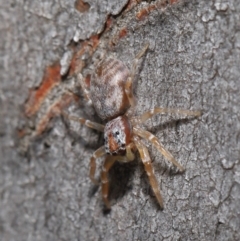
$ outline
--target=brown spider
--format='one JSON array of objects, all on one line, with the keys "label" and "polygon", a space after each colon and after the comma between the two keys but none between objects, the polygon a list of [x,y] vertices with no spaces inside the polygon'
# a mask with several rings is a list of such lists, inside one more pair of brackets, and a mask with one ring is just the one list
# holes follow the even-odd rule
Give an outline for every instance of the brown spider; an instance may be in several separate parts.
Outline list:
[{"label": "brown spider", "polygon": [[90,177],[93,182],[98,183],[94,177],[96,168],[96,159],[103,156],[106,156],[102,169],[101,175],[102,191],[103,200],[107,208],[111,209],[108,199],[109,182],[108,179],[108,172],[116,161],[127,162],[134,160],[134,151],[136,148],[139,152],[147,174],[149,178],[150,184],[161,208],[163,208],[163,202],[155,175],[153,169],[147,147],[142,143],[141,138],[148,140],[159,150],[166,159],[183,171],[184,169],[163,146],[153,134],[140,128],[139,125],[156,114],[177,113],[194,116],[199,116],[201,112],[197,111],[163,108],[155,108],[150,110],[139,116],[132,116],[132,110],[135,106],[135,101],[132,90],[132,83],[137,67],[138,61],[144,54],[148,48],[148,44],[138,53],[133,62],[131,71],[125,66],[123,62],[113,58],[109,58],[105,59],[99,63],[91,79],[89,91],[81,79],[81,83],[86,97],[92,103],[97,113],[102,120],[106,122],[106,126],[81,118],[70,116],[63,112],[64,115],[71,120],[79,122],[91,128],[104,132],[104,145],[102,146],[93,153],[90,163]]}]

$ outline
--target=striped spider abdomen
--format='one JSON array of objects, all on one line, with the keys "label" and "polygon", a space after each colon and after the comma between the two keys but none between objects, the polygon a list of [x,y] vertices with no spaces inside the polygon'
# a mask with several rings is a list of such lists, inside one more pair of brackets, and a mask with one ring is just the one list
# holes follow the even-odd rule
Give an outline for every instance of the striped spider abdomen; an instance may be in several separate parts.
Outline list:
[{"label": "striped spider abdomen", "polygon": [[90,84],[90,97],[92,101],[94,107],[99,117],[103,120],[110,120],[114,118],[124,114],[130,106],[129,100],[125,91],[125,84],[129,77],[130,73],[128,69],[124,64],[124,63],[116,59],[112,58],[108,58],[108,59],[101,61],[98,65],[95,72],[92,76]]}]

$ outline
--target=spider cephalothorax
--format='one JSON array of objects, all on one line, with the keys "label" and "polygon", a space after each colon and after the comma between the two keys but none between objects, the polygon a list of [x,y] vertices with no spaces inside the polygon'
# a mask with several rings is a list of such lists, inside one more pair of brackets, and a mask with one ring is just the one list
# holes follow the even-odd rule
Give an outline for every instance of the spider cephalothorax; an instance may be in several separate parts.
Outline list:
[{"label": "spider cephalothorax", "polygon": [[108,154],[113,155],[117,155],[121,156],[126,154],[126,146],[131,143],[132,133],[132,127],[130,122],[126,116],[120,116],[110,121],[105,125],[104,132],[104,138],[105,152]]},{"label": "spider cephalothorax", "polygon": [[132,83],[136,70],[137,65],[139,60],[147,50],[148,43],[134,60],[132,66],[131,71],[119,60],[111,58],[105,59],[97,66],[96,71],[92,76],[90,84],[90,91],[84,86],[82,78],[80,78],[85,95],[88,101],[92,103],[97,113],[102,120],[106,121],[106,125],[99,124],[85,119],[69,116],[64,113],[69,119],[80,122],[91,128],[104,132],[104,145],[95,151],[91,157],[90,166],[90,177],[93,182],[98,183],[94,177],[96,168],[96,159],[105,155],[105,159],[101,174],[102,190],[102,194],[105,205],[110,209],[110,204],[108,200],[108,190],[109,186],[108,179],[108,171],[116,161],[125,162],[134,160],[133,150],[138,150],[146,171],[151,186],[160,206],[163,207],[163,201],[158,186],[157,180],[154,174],[148,150],[141,140],[141,138],[145,139],[152,143],[166,159],[175,165],[182,171],[183,168],[175,159],[163,146],[155,136],[149,132],[139,127],[144,122],[156,114],[178,113],[186,115],[199,116],[202,112],[176,109],[162,108],[155,108],[139,116],[132,116],[133,111],[128,111],[129,108],[133,109],[136,103],[132,91]]}]

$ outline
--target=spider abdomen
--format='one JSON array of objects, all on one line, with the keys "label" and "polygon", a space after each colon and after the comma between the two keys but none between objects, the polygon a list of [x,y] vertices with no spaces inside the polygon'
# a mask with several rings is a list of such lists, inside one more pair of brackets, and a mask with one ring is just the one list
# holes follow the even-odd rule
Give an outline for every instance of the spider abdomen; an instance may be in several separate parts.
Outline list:
[{"label": "spider abdomen", "polygon": [[125,113],[130,106],[128,98],[125,92],[125,84],[129,76],[129,72],[128,68],[124,64],[124,63],[116,59],[108,58],[108,59],[101,61],[99,65],[97,66],[96,71],[92,77],[90,87],[90,91],[92,102],[97,113],[101,119],[106,120],[110,120],[116,117]]}]

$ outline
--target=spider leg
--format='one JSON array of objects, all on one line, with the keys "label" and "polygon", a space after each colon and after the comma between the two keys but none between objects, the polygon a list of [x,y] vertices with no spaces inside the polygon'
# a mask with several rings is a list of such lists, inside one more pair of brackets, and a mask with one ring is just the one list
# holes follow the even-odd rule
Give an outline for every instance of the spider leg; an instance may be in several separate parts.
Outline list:
[{"label": "spider leg", "polygon": [[133,61],[131,72],[132,74],[132,78],[133,78],[136,72],[136,70],[138,63],[140,59],[145,53],[147,50],[149,46],[149,43],[147,43],[139,53],[138,53]]},{"label": "spider leg", "polygon": [[137,66],[140,59],[145,53],[147,50],[149,46],[149,43],[147,43],[142,50],[138,53],[133,61],[132,67],[131,70],[131,74],[127,80],[125,86],[125,92],[129,101],[130,104],[133,109],[136,105],[136,100],[133,94],[132,85],[133,80],[136,73]]},{"label": "spider leg", "polygon": [[131,108],[134,108],[136,105],[136,99],[133,94],[132,85],[132,77],[128,77],[128,78],[125,84],[125,92],[129,101]]},{"label": "spider leg", "polygon": [[135,158],[135,156],[132,150],[135,146],[133,142],[131,143],[126,146],[126,155],[127,161],[133,161]]},{"label": "spider leg", "polygon": [[133,133],[145,139],[146,139],[152,143],[162,154],[167,160],[171,162],[181,170],[179,171],[184,171],[184,169],[175,159],[169,151],[167,151],[159,141],[156,136],[155,136],[151,133],[147,131],[140,129],[142,128],[134,127],[133,129]]},{"label": "spider leg", "polygon": [[84,96],[87,101],[88,104],[91,105],[92,105],[92,101],[90,97],[90,92],[86,85],[86,84],[83,77],[81,73],[80,72],[77,76],[77,78],[80,84],[83,91]]},{"label": "spider leg", "polygon": [[132,152],[132,148],[135,147],[134,143],[130,143],[130,144],[126,146],[126,156],[107,156],[105,160],[104,164],[102,168],[101,176],[102,188],[102,194],[103,200],[107,208],[110,209],[111,207],[111,206],[108,199],[109,183],[108,177],[108,173],[110,169],[116,161],[124,162],[128,162],[134,160],[134,153]]},{"label": "spider leg", "polygon": [[95,179],[94,174],[95,176],[96,164],[96,159],[100,157],[101,157],[106,154],[105,152],[105,148],[106,147],[102,146],[94,152],[90,160],[90,169],[89,176],[92,182],[96,184],[96,185],[99,184],[97,180]]},{"label": "spider leg", "polygon": [[163,201],[158,185],[157,180],[154,174],[153,169],[150,158],[149,153],[145,145],[140,141],[138,137],[135,136],[133,137],[134,141],[135,145],[136,145],[141,157],[142,161],[144,165],[145,170],[149,178],[150,184],[156,197],[161,208],[163,208]]},{"label": "spider leg", "polygon": [[101,176],[102,190],[102,197],[105,204],[108,209],[112,208],[111,207],[111,206],[108,199],[109,183],[108,177],[108,173],[111,167],[112,167],[116,160],[116,156],[107,156],[104,162],[104,164],[102,168]]},{"label": "spider leg", "polygon": [[62,111],[63,116],[68,119],[78,122],[90,128],[103,132],[104,130],[104,125],[94,122],[90,121],[91,120],[86,120],[86,119],[73,116],[69,116],[66,112]]},{"label": "spider leg", "polygon": [[201,115],[201,111],[194,111],[178,109],[165,108],[161,108],[157,107],[158,108],[153,108],[152,110],[148,111],[141,115],[136,117],[131,118],[133,125],[137,125],[141,124],[153,116],[153,115],[158,114],[181,114],[189,116],[195,116],[197,117]]}]

